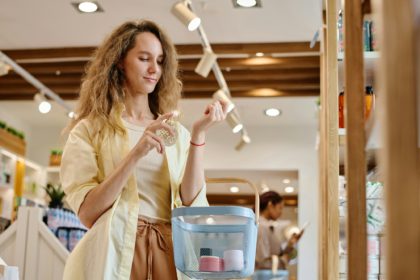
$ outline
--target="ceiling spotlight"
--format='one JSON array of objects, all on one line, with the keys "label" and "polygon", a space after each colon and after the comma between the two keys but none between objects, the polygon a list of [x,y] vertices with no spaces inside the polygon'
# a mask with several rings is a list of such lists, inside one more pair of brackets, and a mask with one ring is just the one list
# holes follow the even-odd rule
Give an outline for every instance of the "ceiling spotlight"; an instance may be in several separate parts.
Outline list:
[{"label": "ceiling spotlight", "polygon": [[294,187],[290,186],[288,186],[284,189],[286,193],[293,193],[294,191]]},{"label": "ceiling spotlight", "polygon": [[286,179],[288,178],[282,180],[284,181],[281,181],[285,184],[289,184],[290,183],[290,179]]},{"label": "ceiling spotlight", "polygon": [[231,186],[230,188],[230,192],[234,193],[238,193],[239,191],[239,187],[235,186]]},{"label": "ceiling spotlight", "polygon": [[[250,143],[251,141],[250,137],[246,134],[243,133],[242,137],[241,138],[239,143],[235,146],[235,150],[240,151],[245,145]],[[242,131],[244,131],[243,129]]]},{"label": "ceiling spotlight", "polygon": [[210,217],[206,219],[206,223],[210,225],[215,223],[215,221],[213,217]]},{"label": "ceiling spotlight", "polygon": [[232,112],[228,114],[226,119],[231,128],[233,133],[237,133],[243,129],[243,124],[241,124],[237,116]]},{"label": "ceiling spotlight", "polygon": [[216,54],[213,53],[211,49],[204,48],[204,53],[198,64],[195,69],[195,72],[205,78],[207,77],[211,69],[217,58]]},{"label": "ceiling spotlight", "polygon": [[45,114],[51,111],[51,105],[41,93],[37,93],[34,97],[34,99],[38,104],[38,108],[39,112]]},{"label": "ceiling spotlight", "polygon": [[197,29],[200,25],[201,23],[201,19],[194,14],[186,5],[183,1],[181,1],[174,4],[171,10],[174,15],[184,24],[186,25],[189,31],[193,31]]},{"label": "ceiling spotlight", "polygon": [[228,107],[227,108],[227,113],[230,113],[235,107],[235,105],[231,100],[226,94],[224,90],[220,89],[213,94],[213,98],[222,102],[226,103]]},{"label": "ceiling spotlight", "polygon": [[279,116],[281,112],[280,111],[279,109],[274,108],[270,108],[268,109],[267,109],[264,111],[265,115],[272,117],[274,117]]},{"label": "ceiling spotlight", "polygon": [[243,134],[242,136],[242,140],[247,144],[251,143],[251,139],[250,138],[247,134]]},{"label": "ceiling spotlight", "polygon": [[258,57],[263,57],[264,55],[265,54],[261,52],[257,52],[256,55]]},{"label": "ceiling spotlight", "polygon": [[264,193],[269,191],[270,190],[268,186],[265,182],[262,182],[260,187],[261,189],[261,193]]},{"label": "ceiling spotlight", "polygon": [[76,117],[75,113],[73,111],[69,111],[71,112],[68,112],[68,117],[72,119]]},{"label": "ceiling spotlight", "polygon": [[11,69],[11,67],[7,64],[1,61],[0,62],[0,76],[3,76],[8,74]]},{"label": "ceiling spotlight", "polygon": [[86,13],[92,13],[97,11],[98,9],[98,5],[96,3],[88,1],[83,2],[79,3],[77,7],[78,7],[79,11]]},{"label": "ceiling spotlight", "polygon": [[257,3],[257,1],[255,0],[236,0],[236,2],[239,6],[246,7],[252,7],[256,5]]}]

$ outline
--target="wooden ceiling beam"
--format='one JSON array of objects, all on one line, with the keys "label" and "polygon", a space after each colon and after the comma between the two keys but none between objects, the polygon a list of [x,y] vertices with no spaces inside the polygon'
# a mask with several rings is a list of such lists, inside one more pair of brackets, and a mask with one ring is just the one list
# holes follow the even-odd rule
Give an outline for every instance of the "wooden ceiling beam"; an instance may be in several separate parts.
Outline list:
[{"label": "wooden ceiling beam", "polygon": [[[255,196],[253,195],[237,194],[233,195],[219,194],[207,194],[207,198],[209,202],[210,205],[254,205],[255,201]],[[285,206],[288,207],[297,207],[298,205],[298,196],[296,195],[282,195],[283,198],[285,202]]]},{"label": "wooden ceiling beam", "polygon": [[[313,80],[303,80],[295,83],[280,81],[271,82],[263,81],[249,81],[231,82],[228,84],[230,91],[248,91],[257,88],[269,88],[282,91],[293,90],[319,90],[319,81]],[[183,92],[199,92],[216,91],[219,87],[215,81],[211,82],[206,81],[202,82],[195,82],[185,83],[183,87]],[[2,83],[0,83],[0,94],[7,93],[13,94],[22,93],[27,93],[29,94],[35,90],[29,83],[22,82],[18,84],[10,84],[6,86]],[[52,90],[58,93],[69,93],[78,92],[80,87],[79,83],[54,82],[54,83],[45,84]]]},{"label": "wooden ceiling beam", "polygon": [[[282,91],[270,89],[262,88],[264,89],[259,89],[236,91],[231,91],[233,98],[244,97],[250,98],[255,97],[300,97],[319,96],[319,90],[288,90]],[[32,90],[28,90],[28,92],[0,92],[0,100],[32,100],[37,91],[34,87]],[[200,92],[196,91],[191,92],[187,92],[183,91],[183,98],[212,98],[213,91],[204,91]],[[78,89],[75,88],[71,90],[61,91],[55,91],[59,96],[65,100],[75,100],[79,98]]]},{"label": "wooden ceiling beam", "polygon": [[[275,53],[286,53],[319,52],[319,43],[317,43],[313,49],[309,48],[310,42],[298,42],[276,43],[249,43],[227,44],[212,44],[213,51],[217,54],[246,54],[253,55],[258,52],[268,53],[266,54]],[[96,47],[71,47],[69,48],[59,48],[37,49],[5,50],[3,51],[14,60],[18,59],[51,58],[63,58],[86,57],[91,57]],[[202,46],[198,44],[184,44],[182,45],[176,45],[177,50],[180,55],[188,55],[201,54],[203,53]]]},{"label": "wooden ceiling beam", "polygon": [[[263,57],[261,58],[228,58],[218,59],[219,66],[223,69],[229,68],[232,70],[247,69],[251,70],[268,69],[319,69],[319,57],[289,57],[281,58]],[[35,75],[40,74],[54,74],[58,73],[75,74],[80,74],[84,72],[86,62],[82,61],[73,61],[71,62],[64,62],[32,63],[21,63],[20,65],[26,70]],[[199,61],[198,59],[190,59],[180,61],[180,67],[181,71],[194,71]]]}]

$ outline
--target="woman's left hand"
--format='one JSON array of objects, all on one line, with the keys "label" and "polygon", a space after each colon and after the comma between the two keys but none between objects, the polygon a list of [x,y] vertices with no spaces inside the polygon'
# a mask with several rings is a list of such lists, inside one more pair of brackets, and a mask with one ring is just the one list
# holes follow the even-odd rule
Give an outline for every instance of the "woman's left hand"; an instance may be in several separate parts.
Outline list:
[{"label": "woman's left hand", "polygon": [[217,100],[206,106],[204,113],[204,115],[193,124],[193,131],[196,133],[200,133],[198,134],[204,133],[212,126],[217,123],[224,121],[226,119],[228,106],[227,104],[221,101]]}]

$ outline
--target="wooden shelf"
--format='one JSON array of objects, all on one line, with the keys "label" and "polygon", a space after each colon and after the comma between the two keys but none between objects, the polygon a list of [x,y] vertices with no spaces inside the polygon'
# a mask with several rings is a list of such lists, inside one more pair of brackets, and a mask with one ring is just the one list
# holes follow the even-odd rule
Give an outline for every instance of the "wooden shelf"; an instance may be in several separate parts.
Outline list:
[{"label": "wooden shelf", "polygon": [[[376,65],[379,60],[380,56],[380,52],[376,51],[370,51],[368,52],[364,52],[364,58],[365,80],[365,85],[373,85],[374,79],[374,74]],[[344,82],[344,53],[340,52],[337,57],[338,59],[338,75],[339,91],[343,90]]]},{"label": "wooden shelf", "polygon": [[5,130],[4,129],[0,129],[0,147],[2,147],[8,150],[21,156],[25,156],[26,149],[26,145],[25,141],[14,135],[13,135]]}]

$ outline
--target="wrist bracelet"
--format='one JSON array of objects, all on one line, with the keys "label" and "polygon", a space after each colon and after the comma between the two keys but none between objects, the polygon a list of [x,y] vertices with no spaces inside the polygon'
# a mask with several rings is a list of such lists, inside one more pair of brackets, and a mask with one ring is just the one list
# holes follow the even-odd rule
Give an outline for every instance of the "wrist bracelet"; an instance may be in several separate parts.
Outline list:
[{"label": "wrist bracelet", "polygon": [[199,147],[200,146],[204,146],[205,144],[205,142],[201,143],[203,144],[199,144],[193,143],[191,140],[190,143],[191,145]]}]

